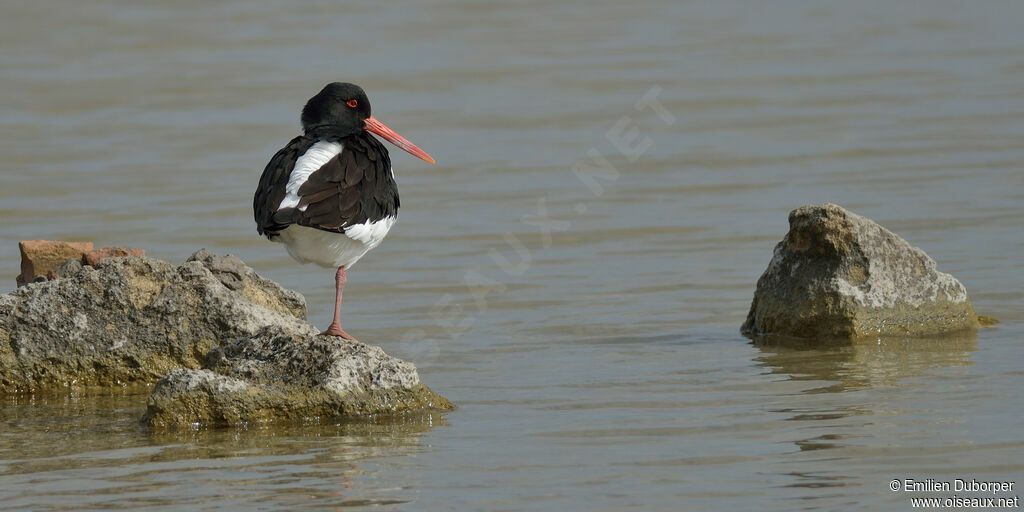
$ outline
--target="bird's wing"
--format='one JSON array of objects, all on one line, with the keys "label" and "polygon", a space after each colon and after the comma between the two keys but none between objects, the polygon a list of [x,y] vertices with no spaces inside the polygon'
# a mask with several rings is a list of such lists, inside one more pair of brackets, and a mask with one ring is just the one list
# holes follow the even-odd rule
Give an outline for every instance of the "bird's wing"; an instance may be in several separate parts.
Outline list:
[{"label": "bird's wing", "polygon": [[275,235],[291,222],[280,223],[275,217],[278,207],[286,194],[286,186],[290,175],[299,156],[303,155],[317,140],[304,136],[300,136],[291,140],[285,147],[278,151],[266,166],[261,176],[258,187],[254,195],[253,210],[258,233],[269,237]]},{"label": "bird's wing", "polygon": [[274,224],[283,227],[293,223],[332,232],[343,232],[346,227],[395,215],[399,204],[397,192],[390,169],[390,160],[386,150],[381,143],[367,133],[342,139],[343,150],[311,174],[298,190],[299,202],[295,208],[283,208],[273,214]]}]

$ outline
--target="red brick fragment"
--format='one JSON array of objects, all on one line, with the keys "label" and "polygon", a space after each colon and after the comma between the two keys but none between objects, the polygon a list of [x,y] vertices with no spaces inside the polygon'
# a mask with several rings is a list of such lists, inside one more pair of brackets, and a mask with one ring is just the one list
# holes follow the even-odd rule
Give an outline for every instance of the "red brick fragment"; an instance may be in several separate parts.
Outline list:
[{"label": "red brick fragment", "polygon": [[113,257],[134,256],[145,256],[145,250],[140,248],[132,248],[120,246],[106,247],[89,251],[82,256],[81,260],[84,265],[93,266],[97,265],[100,260]]},{"label": "red brick fragment", "polygon": [[29,240],[19,242],[19,247],[21,254],[21,273],[17,279],[18,286],[34,282],[38,276],[45,276],[52,271],[70,259],[81,259],[85,253],[93,250],[93,242],[69,242],[57,241]]}]

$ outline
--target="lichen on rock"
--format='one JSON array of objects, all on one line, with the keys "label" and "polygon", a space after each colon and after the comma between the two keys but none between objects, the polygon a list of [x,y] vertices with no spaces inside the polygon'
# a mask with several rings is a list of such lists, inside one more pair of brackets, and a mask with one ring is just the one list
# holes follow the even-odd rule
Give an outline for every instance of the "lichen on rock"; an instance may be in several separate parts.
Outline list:
[{"label": "lichen on rock", "polygon": [[938,271],[935,261],[922,251],[873,221],[850,212],[833,203],[820,206],[805,206],[792,211],[789,217],[790,231],[776,247],[768,267],[759,280],[748,316],[741,330],[749,336],[780,335],[807,338],[856,338],[898,336],[931,336],[977,327],[979,323],[963,285],[950,275]]},{"label": "lichen on rock", "polygon": [[[140,256],[117,257],[100,260],[93,268],[72,259],[54,271],[58,279],[28,284],[0,297],[0,393],[35,391],[73,386],[105,386],[154,382],[173,368],[199,368],[210,348],[253,334],[269,324],[297,333],[316,332],[305,320],[305,299],[262,277],[235,257],[216,257],[202,249],[178,267],[157,259]],[[227,266],[232,268],[229,287],[221,271]]]},{"label": "lichen on rock", "polygon": [[202,370],[174,370],[157,383],[148,401],[143,423],[157,427],[168,427],[196,425],[232,425],[288,419],[323,419],[432,410],[448,410],[453,408],[452,403],[424,386],[413,364],[389,356],[380,348],[337,337],[308,334],[293,334],[275,326],[211,351]]}]

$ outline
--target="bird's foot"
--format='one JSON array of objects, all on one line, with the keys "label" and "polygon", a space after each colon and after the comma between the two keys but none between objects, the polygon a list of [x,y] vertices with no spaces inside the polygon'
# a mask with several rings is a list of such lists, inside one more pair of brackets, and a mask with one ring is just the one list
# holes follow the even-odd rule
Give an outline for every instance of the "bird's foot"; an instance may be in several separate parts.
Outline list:
[{"label": "bird's foot", "polygon": [[351,335],[346,332],[341,328],[339,324],[332,323],[326,330],[320,333],[320,335],[335,336],[339,337],[353,341],[359,341]]}]

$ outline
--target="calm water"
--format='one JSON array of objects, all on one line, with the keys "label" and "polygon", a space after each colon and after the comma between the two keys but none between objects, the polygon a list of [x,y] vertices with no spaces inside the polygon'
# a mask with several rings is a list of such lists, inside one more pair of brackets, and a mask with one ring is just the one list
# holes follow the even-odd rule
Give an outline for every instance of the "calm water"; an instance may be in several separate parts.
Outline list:
[{"label": "calm water", "polygon": [[[350,272],[344,311],[345,329],[417,364],[426,383],[462,406],[455,412],[374,424],[302,425],[160,434],[137,427],[146,391],[0,398],[0,510],[129,509],[173,510],[224,509],[579,510],[910,509],[909,497],[951,497],[951,493],[892,493],[887,486],[893,478],[1024,480],[1022,393],[1024,173],[1024,2],[961,2],[591,2],[553,7],[542,1],[502,7],[464,2],[165,3],[39,2],[5,6],[0,28],[0,217],[0,274],[13,288],[19,239],[65,239],[144,247],[151,255],[179,263],[198,247],[239,255],[262,273],[307,296],[312,322],[325,326],[332,311],[332,271],[294,264],[279,247],[257,238],[251,215],[252,190],[268,158],[296,133],[302,103],[329,80],[355,81],[368,89],[376,116],[436,157],[436,166],[393,152],[403,196],[402,218],[387,240]],[[966,285],[978,311],[1001,318],[999,327],[957,339],[901,341],[828,348],[753,345],[737,333],[757,282],[794,206],[829,201],[875,219],[921,247]]]}]

